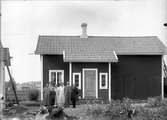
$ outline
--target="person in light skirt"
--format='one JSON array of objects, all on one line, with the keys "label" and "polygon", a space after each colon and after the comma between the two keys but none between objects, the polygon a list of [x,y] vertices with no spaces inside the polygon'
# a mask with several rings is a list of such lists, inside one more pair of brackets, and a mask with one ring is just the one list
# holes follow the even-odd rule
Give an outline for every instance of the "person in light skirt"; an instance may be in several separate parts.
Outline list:
[{"label": "person in light skirt", "polygon": [[64,86],[63,82],[61,82],[59,88],[58,86],[57,91],[58,95],[57,102],[60,107],[64,107],[65,100],[64,91]]}]

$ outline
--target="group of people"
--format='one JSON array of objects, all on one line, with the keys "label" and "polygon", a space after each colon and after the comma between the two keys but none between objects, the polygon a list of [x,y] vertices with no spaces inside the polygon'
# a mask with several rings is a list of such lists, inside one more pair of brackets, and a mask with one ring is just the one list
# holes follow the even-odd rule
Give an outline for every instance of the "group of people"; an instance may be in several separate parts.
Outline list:
[{"label": "group of people", "polygon": [[62,107],[69,107],[72,102],[73,108],[77,107],[76,106],[76,103],[78,99],[78,94],[79,94],[77,86],[75,84],[71,86],[70,86],[68,81],[66,86],[63,85],[65,84],[61,82],[57,85],[53,82],[48,83],[50,84],[46,84],[45,88],[44,86],[43,100],[43,104],[46,106],[51,106],[56,105]]}]

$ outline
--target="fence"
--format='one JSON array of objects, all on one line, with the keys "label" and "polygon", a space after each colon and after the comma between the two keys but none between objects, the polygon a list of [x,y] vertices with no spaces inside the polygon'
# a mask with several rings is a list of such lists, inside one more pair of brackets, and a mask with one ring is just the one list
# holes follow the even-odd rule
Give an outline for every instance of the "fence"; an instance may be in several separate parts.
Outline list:
[{"label": "fence", "polygon": [[[17,93],[17,96],[19,101],[26,101],[26,100],[29,100],[28,94],[29,95],[29,90],[18,90],[16,92]],[[14,101],[15,100],[14,92],[13,91],[6,91],[5,97],[6,101]],[[40,94],[39,95],[38,99],[40,99]],[[40,92],[39,93],[40,93]]]}]

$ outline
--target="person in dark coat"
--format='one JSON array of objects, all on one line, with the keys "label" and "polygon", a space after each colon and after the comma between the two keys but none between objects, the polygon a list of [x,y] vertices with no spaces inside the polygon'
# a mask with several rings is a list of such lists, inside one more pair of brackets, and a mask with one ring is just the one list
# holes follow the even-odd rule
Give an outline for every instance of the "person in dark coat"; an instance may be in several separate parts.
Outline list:
[{"label": "person in dark coat", "polygon": [[49,85],[48,82],[44,88],[43,95],[43,105],[48,106],[49,104],[49,98],[50,92]]},{"label": "person in dark coat", "polygon": [[72,88],[71,95],[71,99],[73,107],[74,109],[76,107],[76,103],[78,99],[78,95],[79,93],[77,86],[74,84]]},{"label": "person in dark coat", "polygon": [[54,83],[51,83],[50,87],[50,91],[49,102],[50,107],[51,106],[55,105],[55,98],[56,94],[54,86]]},{"label": "person in dark coat", "polygon": [[64,88],[64,92],[65,100],[65,107],[69,107],[71,102],[71,92],[72,88],[69,83],[68,81],[67,84]]}]

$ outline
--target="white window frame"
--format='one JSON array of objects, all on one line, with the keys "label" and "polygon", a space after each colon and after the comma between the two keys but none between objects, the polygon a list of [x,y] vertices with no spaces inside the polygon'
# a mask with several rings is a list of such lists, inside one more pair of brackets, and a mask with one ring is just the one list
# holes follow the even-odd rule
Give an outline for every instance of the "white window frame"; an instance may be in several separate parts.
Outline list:
[{"label": "white window frame", "polygon": [[81,73],[73,73],[73,84],[75,84],[75,75],[79,75],[79,84],[78,89],[81,89]]},{"label": "white window frame", "polygon": [[[108,73],[100,73],[100,89],[107,89],[108,87]],[[106,80],[105,78],[105,84],[106,82],[105,86],[102,86],[102,75],[105,75]]]},{"label": "white window frame", "polygon": [[[64,84],[64,70],[49,70],[49,82],[51,82],[51,74],[52,72],[56,72],[57,75],[57,72],[61,72],[62,74],[62,81]],[[56,84],[58,84],[57,81],[57,76],[56,79]]]}]

